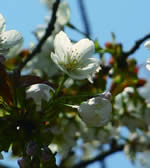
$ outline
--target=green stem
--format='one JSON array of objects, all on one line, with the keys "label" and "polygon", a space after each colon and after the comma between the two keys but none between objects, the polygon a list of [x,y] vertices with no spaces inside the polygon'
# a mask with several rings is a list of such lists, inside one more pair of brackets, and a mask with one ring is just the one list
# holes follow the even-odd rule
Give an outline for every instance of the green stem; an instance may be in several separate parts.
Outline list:
[{"label": "green stem", "polygon": [[56,98],[59,94],[64,85],[65,80],[66,82],[67,76],[68,75],[64,75],[56,91],[54,95],[54,98]]},{"label": "green stem", "polygon": [[60,102],[64,100],[66,100],[70,99],[68,100],[72,99],[85,98],[89,99],[90,98],[97,96],[96,94],[90,94],[88,95],[78,95],[72,96],[74,95],[70,96],[64,96],[60,97],[57,99],[59,103]]},{"label": "green stem", "polygon": [[66,80],[68,76],[64,74],[57,89],[55,93],[51,99],[48,105],[46,106],[48,107],[44,107],[46,108],[42,111],[47,111],[47,108],[49,112],[51,108],[52,109],[54,104],[58,103],[57,102],[57,99],[56,99],[58,96],[60,92],[64,85],[64,83]]}]

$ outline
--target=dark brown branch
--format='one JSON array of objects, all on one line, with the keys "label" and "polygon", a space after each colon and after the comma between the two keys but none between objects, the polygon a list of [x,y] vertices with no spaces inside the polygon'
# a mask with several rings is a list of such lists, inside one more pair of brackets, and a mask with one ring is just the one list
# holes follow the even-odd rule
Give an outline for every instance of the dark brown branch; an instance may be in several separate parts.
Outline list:
[{"label": "dark brown branch", "polygon": [[136,41],[134,46],[128,51],[127,52],[123,52],[123,56],[127,57],[126,58],[131,55],[135,53],[139,48],[141,44],[145,41],[150,38],[150,33],[148,34],[142,38]]},{"label": "dark brown branch", "polygon": [[18,74],[20,74],[20,73],[23,68],[27,63],[29,61],[38,53],[40,52],[42,47],[44,43],[47,39],[52,33],[54,29],[55,23],[57,18],[56,15],[57,11],[60,1],[61,0],[56,0],[56,1],[53,6],[53,10],[51,19],[49,24],[48,25],[47,29],[46,30],[45,34],[39,42],[38,44],[34,49],[31,54],[29,54],[27,58],[20,64],[19,65],[15,70],[14,72]]},{"label": "dark brown branch", "polygon": [[84,3],[83,1],[85,0],[78,0],[79,7],[80,9],[81,15],[85,29],[85,35],[86,33],[89,38],[91,35],[90,25],[88,19],[87,14]]},{"label": "dark brown branch", "polygon": [[116,146],[115,148],[113,148],[108,151],[102,153],[94,158],[90,160],[83,161],[78,164],[72,167],[75,168],[82,168],[96,161],[102,161],[103,160],[108,156],[115,153],[123,150],[124,146],[125,145],[120,145]]}]

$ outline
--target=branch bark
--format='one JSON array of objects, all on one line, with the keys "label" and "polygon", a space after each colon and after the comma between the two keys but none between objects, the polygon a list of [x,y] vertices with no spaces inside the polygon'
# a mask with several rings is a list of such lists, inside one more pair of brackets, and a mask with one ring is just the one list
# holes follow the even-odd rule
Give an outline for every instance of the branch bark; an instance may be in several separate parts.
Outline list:
[{"label": "branch bark", "polygon": [[84,0],[78,0],[79,7],[80,9],[81,15],[83,22],[83,24],[85,28],[85,35],[86,33],[89,38],[90,38],[91,34],[90,26],[89,21],[87,15],[86,8],[85,10]]},{"label": "branch bark", "polygon": [[139,48],[143,42],[150,38],[150,33],[148,34],[142,38],[136,41],[134,45],[129,51],[123,52],[123,56],[126,58],[131,55],[135,53]]},{"label": "branch bark", "polygon": [[108,151],[102,153],[94,158],[89,160],[83,161],[79,163],[72,167],[75,168],[82,168],[96,161],[102,161],[103,160],[110,155],[123,150],[124,146],[125,145],[117,145],[117,146],[113,148]]}]

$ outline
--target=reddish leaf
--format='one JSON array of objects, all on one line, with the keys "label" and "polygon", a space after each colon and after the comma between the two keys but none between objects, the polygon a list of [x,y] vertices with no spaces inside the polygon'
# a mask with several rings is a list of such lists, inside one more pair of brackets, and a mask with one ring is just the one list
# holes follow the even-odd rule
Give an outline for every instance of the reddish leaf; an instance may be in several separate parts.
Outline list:
[{"label": "reddish leaf", "polygon": [[111,85],[110,92],[113,94],[111,95],[115,95],[123,91],[124,88],[131,86],[136,86],[137,88],[140,87],[144,86],[146,84],[146,80],[142,79],[137,79],[139,80],[135,83],[134,81],[128,79],[128,81],[126,81],[120,84],[116,83],[114,83]]},{"label": "reddish leaf", "polygon": [[147,81],[144,79],[138,79],[138,81],[136,85],[136,87],[141,87],[145,85]]},{"label": "reddish leaf", "polygon": [[50,82],[43,79],[37,76],[30,75],[26,75],[21,77],[20,76],[20,81],[19,86],[22,87],[27,87],[31,85],[41,83],[46,84],[52,87],[52,84]]},{"label": "reddish leaf", "polygon": [[0,62],[0,96],[3,97],[4,101],[11,106],[13,106],[13,100],[11,92],[11,86],[8,76],[7,72],[6,72],[4,67]]}]

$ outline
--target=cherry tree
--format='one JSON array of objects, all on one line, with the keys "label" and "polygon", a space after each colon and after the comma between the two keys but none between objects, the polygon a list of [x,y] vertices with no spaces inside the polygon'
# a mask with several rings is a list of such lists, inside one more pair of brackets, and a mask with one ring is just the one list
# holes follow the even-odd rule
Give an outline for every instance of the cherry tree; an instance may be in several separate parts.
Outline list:
[{"label": "cherry tree", "polygon": [[[5,18],[0,14],[0,110],[0,152],[12,150],[12,155],[18,157],[18,166],[21,168],[60,168],[81,168],[97,161],[104,165],[105,158],[119,151],[123,151],[133,163],[141,153],[139,159],[143,165],[148,165],[148,158],[150,150],[150,104],[144,92],[148,90],[145,86],[147,81],[138,75],[139,67],[135,58],[130,58],[145,41],[145,47],[150,49],[150,33],[140,39],[127,51],[123,51],[123,44],[116,42],[114,34],[112,32],[112,41],[106,42],[103,48],[98,41],[91,38],[89,25],[84,4],[82,0],[78,1],[80,7],[85,28],[85,32],[80,30],[70,22],[70,8],[67,2],[59,0],[40,0],[46,6],[49,14],[45,18],[45,24],[36,26],[38,27],[33,31],[38,43],[31,42],[28,49],[23,49],[23,37],[18,31],[14,30],[5,31],[6,23]],[[77,41],[72,41],[65,31],[66,27],[83,35],[84,38]],[[129,136],[122,136],[121,129],[125,127],[129,132]],[[147,60],[146,68],[150,71],[150,59]],[[108,52],[110,56],[109,61],[105,61],[105,57]],[[0,156],[3,160],[2,152]]]}]

